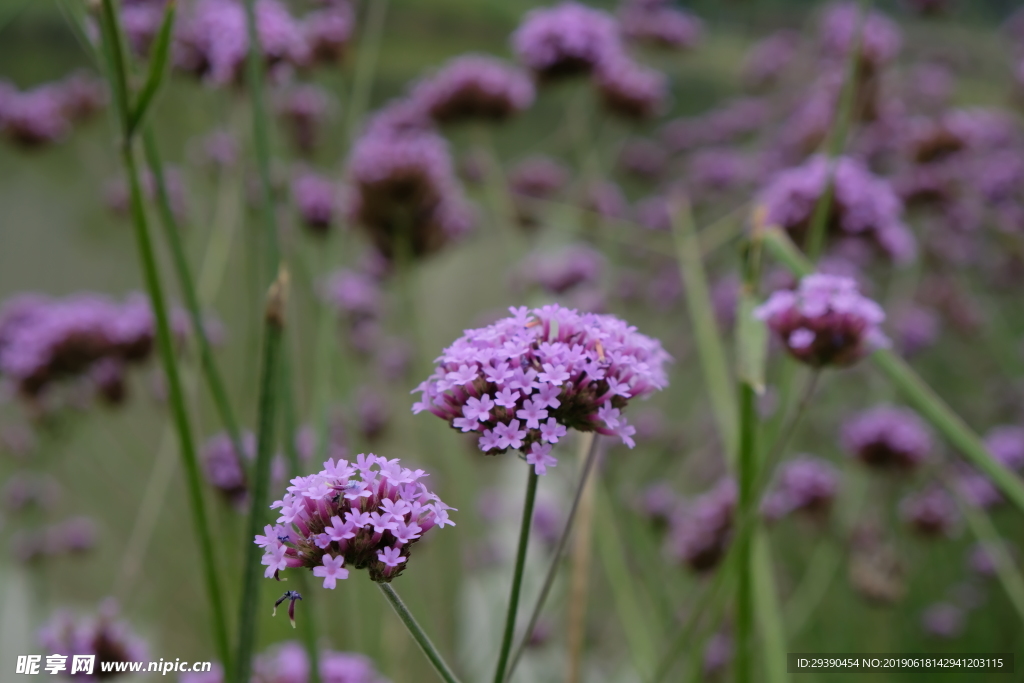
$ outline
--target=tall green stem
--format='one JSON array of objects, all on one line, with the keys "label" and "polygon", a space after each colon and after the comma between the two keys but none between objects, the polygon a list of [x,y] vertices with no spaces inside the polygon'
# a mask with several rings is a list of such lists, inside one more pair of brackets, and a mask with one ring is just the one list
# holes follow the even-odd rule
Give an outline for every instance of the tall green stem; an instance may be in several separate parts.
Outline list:
[{"label": "tall green stem", "polygon": [[142,272],[156,323],[156,342],[162,366],[168,385],[168,396],[183,463],[194,528],[199,544],[205,585],[212,615],[213,638],[218,654],[227,665],[229,661],[228,632],[213,547],[212,536],[202,491],[202,484],[190,420],[175,357],[174,340],[170,325],[167,307],[144,207],[139,173],[132,151],[132,139],[130,127],[130,101],[128,65],[114,0],[102,0],[101,29],[117,116],[121,126],[121,156],[129,182],[131,214]]},{"label": "tall green stem", "polygon": [[[747,683],[752,680],[753,670],[752,657],[752,646],[754,622],[754,579],[752,547],[753,529],[742,530],[737,539],[738,582],[736,628],[736,679],[737,683]],[[739,493],[739,510],[742,517],[756,505],[755,494],[755,483],[757,478],[756,397],[753,389],[748,383],[740,383]]]},{"label": "tall green stem", "polygon": [[351,94],[347,125],[348,141],[350,145],[357,135],[364,115],[369,105],[373,75],[376,68],[387,10],[388,0],[369,0],[369,6],[365,29],[362,33],[360,47],[356,65],[356,72]]},{"label": "tall green stem", "polygon": [[231,406],[224,383],[213,356],[206,327],[203,320],[200,304],[180,236],[180,228],[171,208],[163,167],[156,139],[151,127],[147,126],[143,132],[143,143],[147,163],[155,181],[157,204],[165,238],[172,254],[172,261],[191,321],[194,335],[197,339],[203,375],[214,402],[216,410],[232,444],[236,459],[243,473],[247,468],[243,446],[237,421]]},{"label": "tall green stem", "polygon": [[515,626],[521,586],[531,527],[537,486],[539,477],[532,465],[529,471],[522,516],[518,547],[509,601],[501,647],[494,679],[495,683],[503,683],[515,630]]},{"label": "tall green stem", "polygon": [[253,543],[253,538],[260,533],[266,515],[271,465],[275,443],[274,436],[276,405],[280,375],[280,350],[284,329],[284,310],[288,281],[287,272],[282,270],[268,292],[267,300],[259,397],[257,451],[253,480],[250,490],[250,508],[248,530],[244,540],[242,590],[239,619],[239,634],[232,680],[236,683],[248,683],[251,671],[251,662],[259,616],[258,608],[261,567],[259,560],[261,549]]},{"label": "tall green stem", "polygon": [[581,471],[580,477],[566,521],[551,560],[543,585],[534,605],[531,615],[524,633],[508,666],[505,681],[510,680],[538,621],[544,605],[552,587],[562,558],[572,531],[578,509],[591,472],[597,459],[597,438],[592,434],[582,436],[590,439],[587,455]]},{"label": "tall green stem", "polygon": [[389,583],[377,583],[378,587],[388,600],[394,610],[441,678],[447,683],[459,683],[457,678],[404,603]]}]

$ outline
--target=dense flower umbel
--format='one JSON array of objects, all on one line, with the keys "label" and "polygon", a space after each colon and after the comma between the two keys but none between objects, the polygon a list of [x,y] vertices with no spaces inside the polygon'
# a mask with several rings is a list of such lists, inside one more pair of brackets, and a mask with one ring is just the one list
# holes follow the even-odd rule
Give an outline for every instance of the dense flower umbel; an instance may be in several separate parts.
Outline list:
[{"label": "dense flower umbel", "polygon": [[808,456],[803,456],[781,465],[773,491],[765,497],[762,507],[762,513],[769,519],[778,519],[792,512],[803,512],[813,514],[827,513],[837,493],[839,485],[839,475],[835,467],[825,460]]},{"label": "dense flower umbel", "polygon": [[[176,31],[173,55],[175,67],[203,77],[214,85],[225,85],[240,81],[249,43],[244,5],[237,0],[199,0],[191,12],[182,18]],[[300,25],[290,14],[287,8],[276,0],[258,0],[255,5],[257,30],[263,56],[270,67],[281,64],[302,65],[308,62],[310,55],[309,48]]]},{"label": "dense flower umbel", "polygon": [[932,445],[930,433],[916,413],[907,409],[885,406],[880,406],[859,414],[843,425],[841,438],[843,446],[847,451],[872,468],[905,470],[913,468],[923,462],[929,455]]},{"label": "dense flower umbel", "polygon": [[522,451],[541,474],[554,462],[549,450],[571,429],[617,436],[632,449],[635,430],[620,413],[631,399],[648,395],[668,384],[664,364],[671,359],[657,340],[644,336],[618,318],[608,315],[584,314],[553,304],[538,309],[510,308],[512,315],[484,328],[468,330],[437,359],[437,370],[416,389],[423,397],[413,407],[414,414],[427,410],[461,431],[479,433],[478,447],[487,454],[503,453],[510,448]]},{"label": "dense flower umbel", "polygon": [[677,49],[689,49],[695,47],[703,36],[703,23],[691,13],[670,6],[668,2],[661,3],[639,2],[633,1],[624,3],[617,13],[624,35],[632,40],[649,43],[662,47]]},{"label": "dense flower umbel", "polygon": [[[268,651],[257,656],[254,665],[253,683],[309,683],[311,670],[306,649],[299,642],[285,641],[274,646]],[[323,650],[318,655],[319,680],[323,683],[389,683],[376,670],[372,661],[363,654]],[[182,675],[178,683],[225,683],[224,673],[219,664],[214,664],[214,671],[200,674],[192,673]]]},{"label": "dense flower umbel", "polygon": [[337,580],[349,577],[349,567],[368,570],[372,581],[389,582],[404,571],[412,545],[434,526],[455,525],[448,518],[448,507],[419,480],[428,475],[422,471],[403,468],[397,459],[390,460],[371,454],[360,454],[354,462],[330,459],[324,463],[325,469],[316,474],[294,478],[284,497],[270,505],[282,511],[275,526],[266,525],[264,535],[256,536],[255,543],[267,551],[261,562],[267,566],[265,576],[278,578],[279,572],[288,568],[305,567],[313,570],[314,576],[324,579],[324,588],[334,589]]},{"label": "dense flower umbel", "polygon": [[336,219],[338,203],[338,191],[334,182],[330,178],[311,172],[302,172],[293,179],[291,186],[291,193],[293,201],[297,209],[303,225],[313,233],[319,235],[323,235],[327,233]]},{"label": "dense flower umbel", "polygon": [[101,83],[91,76],[77,71],[64,80],[41,85],[29,90],[21,91],[8,82],[0,80],[0,133],[18,145],[25,147],[37,147],[61,141],[70,133],[75,123],[86,119],[105,104],[106,93]]},{"label": "dense flower umbel", "polygon": [[[13,380],[25,396],[36,396],[55,380],[89,373],[100,361],[111,359],[127,363],[144,361],[151,352],[154,336],[154,318],[147,299],[141,295],[131,295],[123,304],[96,294],[81,294],[61,299],[52,299],[39,295],[23,295],[10,300],[0,313],[0,374]],[[184,320],[179,313],[176,328],[179,333],[183,332]]]},{"label": "dense flower umbel", "polygon": [[[71,655],[95,655],[94,674],[99,678],[116,676],[116,672],[101,673],[103,664],[114,662],[139,662],[147,659],[147,649],[144,642],[134,634],[125,622],[116,620],[118,609],[115,601],[109,599],[100,605],[97,615],[86,619],[77,619],[67,611],[58,612],[40,631],[38,637],[40,646],[48,653],[67,656],[69,665]],[[78,673],[75,678],[91,678],[88,674]]]},{"label": "dense flower umbel", "polygon": [[519,59],[541,79],[546,79],[588,73],[611,56],[616,56],[622,52],[621,39],[617,23],[612,16],[602,11],[592,9],[576,2],[564,2],[553,7],[535,9],[529,12],[512,36],[513,47]]},{"label": "dense flower umbel", "polygon": [[623,54],[620,54],[601,61],[594,73],[594,81],[603,104],[610,112],[629,119],[644,119],[652,117],[661,110],[667,99],[667,80],[663,74],[653,69],[640,65]]},{"label": "dense flower umbel", "polygon": [[900,503],[900,513],[905,522],[910,525],[913,530],[924,536],[949,536],[959,520],[959,510],[955,501],[946,491],[940,488],[931,488],[923,492],[908,496]]},{"label": "dense flower umbel", "polygon": [[879,305],[858,293],[856,282],[850,278],[820,274],[804,276],[796,290],[780,290],[773,293],[754,313],[758,319],[765,320],[770,328],[779,335],[791,355],[802,362],[815,367],[832,365],[843,366],[852,364],[874,349],[888,343],[879,326],[886,317]]},{"label": "dense flower umbel", "polygon": [[350,217],[365,228],[382,254],[394,258],[404,243],[414,257],[431,253],[472,230],[474,222],[473,211],[466,202],[458,185],[448,147],[444,139],[429,129],[419,116],[418,110],[401,101],[380,112],[370,124],[367,132],[355,144],[348,163],[348,171],[352,188],[348,209]]},{"label": "dense flower umbel", "polygon": [[535,94],[533,83],[524,72],[495,58],[482,55],[465,55],[454,59],[436,73],[419,83],[412,91],[410,99],[433,119],[441,124],[479,119],[494,120],[503,120],[528,108],[533,102]]},{"label": "dense flower umbel", "polygon": [[723,558],[731,538],[738,492],[735,481],[727,478],[718,483],[715,488],[694,500],[676,520],[669,533],[668,546],[670,554],[686,564],[694,571],[703,572],[714,568]]},{"label": "dense flower umbel", "polygon": [[779,173],[762,192],[760,201],[766,207],[768,224],[781,226],[797,239],[802,239],[808,230],[819,199],[832,182],[833,200],[826,227],[830,234],[868,239],[895,262],[902,263],[912,260],[916,254],[916,245],[912,234],[901,219],[903,205],[888,181],[874,175],[859,161],[843,156],[833,162],[822,156],[815,156],[802,165]]},{"label": "dense flower umbel", "polygon": [[859,31],[859,56],[866,71],[871,72],[891,62],[899,53],[902,43],[902,36],[899,27],[879,11],[870,11],[865,20],[861,21],[861,7],[858,3],[846,1],[834,4],[823,14],[821,25],[821,39],[822,47],[826,54],[840,60],[857,44]]}]

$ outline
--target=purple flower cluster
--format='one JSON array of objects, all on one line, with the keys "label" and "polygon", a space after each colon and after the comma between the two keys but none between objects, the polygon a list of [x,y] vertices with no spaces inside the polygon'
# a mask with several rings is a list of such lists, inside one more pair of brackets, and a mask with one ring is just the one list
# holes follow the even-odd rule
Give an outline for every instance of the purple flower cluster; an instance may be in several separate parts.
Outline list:
[{"label": "purple flower cluster", "polygon": [[121,24],[131,50],[137,55],[144,57],[148,54],[149,50],[159,31],[164,15],[168,0],[121,0]]},{"label": "purple flower cluster", "polygon": [[455,525],[448,518],[448,507],[420,481],[427,473],[402,467],[397,459],[360,454],[354,463],[330,458],[319,473],[293,479],[283,498],[270,506],[281,510],[275,526],[267,525],[264,534],[257,536],[254,542],[266,551],[261,564],[268,566],[264,576],[278,578],[279,571],[300,567],[312,569],[314,576],[324,579],[323,587],[333,590],[337,580],[349,578],[346,566],[368,570],[371,580],[388,583],[404,571],[412,546],[435,526]]},{"label": "purple flower cluster", "polygon": [[[180,70],[202,77],[213,85],[225,85],[240,82],[249,43],[244,5],[238,0],[198,0],[188,13],[182,16],[174,37],[173,54],[174,65]],[[276,0],[257,0],[255,7],[257,32],[264,60],[272,68],[283,65],[301,66],[309,63],[311,52],[301,25],[289,12],[286,6]]]},{"label": "purple flower cluster", "polygon": [[36,562],[48,558],[54,558],[64,555],[76,555],[87,552],[95,547],[98,533],[95,521],[87,516],[75,516],[40,528],[26,528],[18,530],[11,538],[12,555],[21,562],[26,563]]},{"label": "purple flower cluster", "polygon": [[667,542],[670,554],[697,572],[706,572],[717,566],[724,556],[731,538],[737,501],[737,485],[730,477],[721,481],[711,490],[688,504],[671,528]]},{"label": "purple flower cluster", "polygon": [[960,517],[957,505],[953,498],[944,490],[937,487],[932,487],[923,492],[907,496],[900,504],[900,512],[903,519],[916,533],[930,537],[951,535]]},{"label": "purple flower cluster", "polygon": [[[135,634],[127,623],[117,619],[118,606],[112,598],[102,603],[94,617],[76,619],[70,612],[63,611],[56,613],[38,633],[39,646],[48,653],[63,655],[70,658],[75,655],[95,655],[94,676],[101,672],[103,664],[117,662],[139,662],[147,659],[147,648],[144,642]],[[86,678],[91,676],[80,672],[73,677]],[[108,677],[116,674],[107,672]]]},{"label": "purple flower cluster", "polygon": [[659,113],[666,103],[668,96],[668,81],[661,72],[639,64],[623,54],[603,60],[594,72],[594,83],[603,104],[609,111],[628,119],[648,119]]},{"label": "purple flower cluster", "polygon": [[246,432],[241,435],[243,454],[237,453],[229,436],[225,433],[218,434],[210,438],[204,445],[201,453],[206,477],[210,484],[231,503],[240,507],[247,498],[248,487],[242,463],[243,459],[251,461],[255,458],[256,448],[255,436],[250,432]]},{"label": "purple flower cluster", "polygon": [[521,451],[540,474],[556,461],[550,454],[553,445],[567,434],[568,429],[617,436],[632,449],[635,430],[620,412],[631,399],[648,395],[668,385],[664,365],[671,359],[657,341],[641,334],[621,320],[609,315],[582,314],[554,304],[537,309],[510,308],[512,315],[484,328],[468,330],[438,358],[436,371],[415,390],[423,394],[413,407],[414,414],[427,410],[465,433],[479,433],[478,448],[488,454],[502,453],[510,448]]},{"label": "purple flower cluster", "polygon": [[[122,304],[99,294],[80,294],[61,299],[54,299],[40,295],[26,294],[10,299],[0,312],[0,374],[14,382],[22,394],[28,397],[38,396],[55,381],[69,377],[86,375],[104,361],[125,365],[139,363],[147,359],[153,346],[155,321],[147,299],[141,294],[130,295]],[[187,322],[180,311],[176,316],[176,332],[184,334]]]},{"label": "purple flower cluster", "polygon": [[21,147],[32,148],[61,141],[70,134],[75,124],[86,120],[106,104],[106,92],[101,82],[84,73],[77,72],[61,81],[44,84],[28,90],[20,91],[11,83],[0,79],[0,134]]},{"label": "purple flower cluster", "polygon": [[350,41],[355,25],[354,11],[348,0],[337,0],[328,3],[322,8],[311,12],[302,18],[302,28],[312,59],[317,62],[329,65],[338,62],[344,55]]},{"label": "purple flower cluster", "polygon": [[554,252],[536,252],[528,256],[517,270],[514,280],[524,285],[537,285],[550,294],[561,294],[580,286],[596,284],[602,276],[606,263],[603,254],[584,244],[575,244]]},{"label": "purple flower cluster", "polygon": [[526,74],[500,60],[487,56],[470,54],[455,58],[436,73],[418,83],[411,92],[410,99],[413,103],[439,124],[457,123],[462,121],[479,119],[500,121],[525,110],[532,105],[535,95],[533,83]]},{"label": "purple flower cluster", "polygon": [[657,482],[644,488],[635,502],[636,511],[658,531],[668,530],[680,517],[685,511],[685,505],[673,488],[668,482]]},{"label": "purple flower cluster", "polygon": [[809,456],[801,456],[782,465],[779,470],[773,490],[765,497],[761,510],[766,519],[777,520],[795,511],[815,515],[827,514],[838,492],[840,480],[838,472],[832,464],[822,459]]},{"label": "purple flower cluster", "polygon": [[546,199],[551,197],[565,186],[569,179],[569,172],[564,165],[547,156],[533,156],[522,160],[513,167],[509,175],[510,190],[517,196],[541,199]]},{"label": "purple flower cluster", "polygon": [[927,459],[932,448],[932,441],[928,429],[916,413],[907,409],[882,405],[863,412],[843,424],[841,439],[844,449],[869,467],[885,470],[895,470],[906,471],[919,465]]},{"label": "purple flower cluster", "polygon": [[1009,469],[1019,471],[1024,467],[1024,427],[1008,425],[992,428],[985,437],[985,444],[989,451],[996,460]]},{"label": "purple flower cluster", "polygon": [[350,218],[364,228],[382,254],[393,259],[405,249],[411,256],[421,256],[437,251],[448,242],[463,236],[473,229],[475,217],[457,182],[451,156],[446,141],[431,128],[422,111],[406,101],[398,101],[377,114],[362,137],[357,140],[347,163],[351,191],[347,208]]},{"label": "purple flower cluster", "polygon": [[859,161],[843,156],[833,162],[822,156],[815,156],[802,165],[779,173],[763,190],[759,200],[766,210],[768,223],[782,227],[798,240],[808,233],[817,202],[831,184],[833,199],[826,227],[830,235],[866,238],[897,263],[906,263],[916,257],[916,245],[912,234],[901,219],[902,203],[888,181],[874,175]]},{"label": "purple flower cluster", "polygon": [[[277,644],[267,651],[257,656],[254,663],[254,682],[265,683],[309,683],[311,669],[306,649],[296,641],[286,641]],[[376,670],[372,660],[361,654],[328,650],[318,652],[318,666],[319,680],[323,683],[389,683]],[[213,671],[206,673],[190,673],[181,675],[178,683],[224,683],[225,679],[222,667],[215,663]]]},{"label": "purple flower cluster", "polygon": [[647,0],[626,0],[618,10],[617,15],[623,33],[628,39],[670,49],[692,49],[700,42],[704,32],[703,22],[691,13],[671,6],[669,2],[651,2]]},{"label": "purple flower cluster", "polygon": [[963,609],[947,602],[940,602],[932,605],[925,609],[921,616],[922,627],[927,634],[937,638],[948,639],[955,638],[961,634],[964,627],[965,615]]},{"label": "purple flower cluster", "polygon": [[856,282],[850,278],[820,274],[803,277],[796,290],[780,290],[773,293],[754,313],[758,319],[766,321],[768,325],[781,339],[789,353],[798,360],[814,367],[851,365],[873,350],[888,343],[880,327],[886,316],[880,306],[859,293]]},{"label": "purple flower cluster", "polygon": [[302,84],[293,86],[286,90],[277,103],[277,114],[288,130],[291,141],[295,148],[304,154],[309,155],[314,151],[318,140],[318,133],[336,103],[324,88],[313,84]]},{"label": "purple flower cluster", "polygon": [[605,12],[589,8],[577,2],[568,1],[549,8],[539,8],[530,11],[512,36],[513,47],[521,62],[542,79],[546,79],[590,73],[611,56],[617,56],[622,50],[619,28],[614,18]]},{"label": "purple flower cluster", "polygon": [[837,59],[843,59],[854,46],[858,44],[858,28],[859,30],[859,56],[864,69],[874,71],[893,61],[902,47],[902,35],[898,26],[882,13],[872,10],[862,22],[861,17],[861,8],[856,2],[844,1],[833,4],[824,14],[821,21],[820,34],[822,47],[827,56]]},{"label": "purple flower cluster", "polygon": [[335,222],[339,203],[339,191],[332,179],[309,171],[302,171],[294,178],[291,185],[291,195],[304,227],[315,235],[325,235]]},{"label": "purple flower cluster", "polygon": [[776,84],[780,79],[785,70],[789,67],[797,53],[799,34],[789,30],[784,30],[773,34],[754,44],[748,51],[744,59],[743,72],[743,80],[749,86],[756,89],[768,88]]}]

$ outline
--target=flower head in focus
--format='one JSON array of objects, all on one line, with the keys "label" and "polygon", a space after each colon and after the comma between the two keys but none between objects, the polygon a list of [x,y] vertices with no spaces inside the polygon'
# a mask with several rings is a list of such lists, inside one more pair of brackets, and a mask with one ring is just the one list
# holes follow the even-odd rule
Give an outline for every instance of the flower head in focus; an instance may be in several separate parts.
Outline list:
[{"label": "flower head in focus", "polygon": [[754,315],[765,322],[780,338],[791,355],[798,360],[814,367],[851,365],[872,351],[889,343],[879,327],[885,318],[885,313],[877,303],[861,295],[854,280],[843,277],[819,274],[803,277],[795,291],[783,290],[774,292],[767,301],[755,310]]},{"label": "flower head in focus", "polygon": [[484,328],[468,330],[438,358],[436,371],[415,390],[423,395],[413,407],[415,414],[426,410],[448,422],[454,429],[477,435],[480,451],[493,455],[512,449],[545,463],[549,451],[570,429],[617,436],[632,449],[635,430],[621,413],[630,400],[646,396],[668,385],[664,365],[671,359],[658,342],[611,315],[582,314],[555,304],[536,309],[510,308],[511,316]]}]

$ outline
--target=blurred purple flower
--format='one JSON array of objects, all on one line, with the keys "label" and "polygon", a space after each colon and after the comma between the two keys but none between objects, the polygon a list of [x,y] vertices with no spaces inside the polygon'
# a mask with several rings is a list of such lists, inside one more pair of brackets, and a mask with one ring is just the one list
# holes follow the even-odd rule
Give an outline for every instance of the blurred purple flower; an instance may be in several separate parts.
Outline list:
[{"label": "blurred purple flower", "polygon": [[534,86],[529,77],[518,69],[492,57],[472,54],[458,57],[450,61],[436,73],[418,83],[410,93],[410,100],[440,124],[445,124],[477,119],[501,121],[530,107],[534,99]]},{"label": "blurred purple flower", "polygon": [[338,191],[333,180],[324,176],[311,172],[305,171],[298,174],[292,181],[291,190],[292,199],[297,209],[303,225],[314,234],[322,236],[326,234],[335,222],[338,204]]},{"label": "blurred purple flower", "polygon": [[800,456],[781,465],[778,471],[773,489],[764,499],[761,509],[764,516],[771,520],[777,520],[793,512],[821,515],[827,514],[839,489],[839,474],[834,466],[827,461],[809,456]]},{"label": "blurred purple flower", "polygon": [[845,450],[868,466],[879,469],[908,470],[920,465],[929,457],[932,447],[931,435],[922,420],[911,410],[882,405],[859,414],[846,422],[842,427],[841,441]]},{"label": "blurred purple flower", "polygon": [[[111,598],[103,602],[94,616],[78,619],[66,611],[57,612],[38,632],[39,646],[47,652],[68,657],[75,655],[91,655],[95,657],[94,672],[103,671],[103,665],[116,662],[141,662],[148,658],[147,645],[137,636],[126,622],[117,619],[118,611],[117,603]],[[81,673],[77,677],[85,678],[87,674]]]},{"label": "blurred purple flower", "polygon": [[959,510],[953,498],[944,490],[940,488],[931,488],[925,491],[905,497],[900,504],[900,513],[904,521],[916,532],[921,535],[934,537],[939,536],[947,537],[952,534],[960,518]]},{"label": "blurred purple flower", "polygon": [[734,480],[727,478],[719,482],[713,489],[692,501],[678,517],[670,530],[667,541],[670,554],[697,572],[706,572],[716,567],[724,556],[732,535],[734,513],[737,500],[737,489]]},{"label": "blurred purple flower", "polygon": [[513,49],[521,62],[543,80],[588,73],[610,58],[619,56],[623,52],[619,28],[614,18],[605,12],[593,9],[576,2],[569,1],[550,7],[534,9],[528,12],[512,36]]}]

